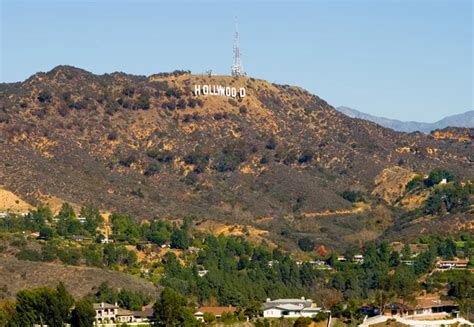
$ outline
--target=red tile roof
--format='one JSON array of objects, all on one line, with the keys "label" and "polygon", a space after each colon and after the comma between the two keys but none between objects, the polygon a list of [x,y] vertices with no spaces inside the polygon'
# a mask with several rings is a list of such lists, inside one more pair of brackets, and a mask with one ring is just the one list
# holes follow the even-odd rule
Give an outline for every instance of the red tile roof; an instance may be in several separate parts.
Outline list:
[{"label": "red tile roof", "polygon": [[195,314],[199,312],[204,314],[205,313],[212,313],[215,315],[222,315],[222,313],[227,312],[234,313],[236,310],[236,308],[231,306],[201,306],[203,307],[199,307],[195,312]]}]

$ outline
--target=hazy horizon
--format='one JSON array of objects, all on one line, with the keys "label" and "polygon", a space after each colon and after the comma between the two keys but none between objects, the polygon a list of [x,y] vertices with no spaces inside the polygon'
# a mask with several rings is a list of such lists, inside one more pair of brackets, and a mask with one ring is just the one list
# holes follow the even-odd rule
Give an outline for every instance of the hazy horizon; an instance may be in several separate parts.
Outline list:
[{"label": "hazy horizon", "polygon": [[445,117],[473,110],[472,17],[472,1],[390,1],[381,3],[369,0],[354,2],[307,1],[293,2],[246,1],[227,3],[216,2],[118,1],[80,1],[56,0],[43,2],[2,0],[1,5],[1,27],[2,42],[0,78],[2,82],[14,82],[23,80],[39,71],[47,71],[59,65],[71,65],[98,74],[122,71],[127,73],[145,75],[177,69],[188,69],[198,74],[210,69],[219,74],[229,74],[232,61],[232,48],[234,29],[234,16],[238,14],[244,67],[250,76],[282,84],[298,85],[326,100],[335,107],[346,106],[372,115],[405,121],[435,122]]}]

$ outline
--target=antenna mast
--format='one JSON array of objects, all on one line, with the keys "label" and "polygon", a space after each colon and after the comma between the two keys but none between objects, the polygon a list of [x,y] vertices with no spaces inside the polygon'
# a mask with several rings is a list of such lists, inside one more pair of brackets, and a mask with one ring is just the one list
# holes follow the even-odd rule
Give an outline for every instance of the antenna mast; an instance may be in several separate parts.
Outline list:
[{"label": "antenna mast", "polygon": [[234,54],[234,60],[233,64],[231,68],[231,72],[232,76],[236,77],[240,76],[245,75],[241,61],[240,56],[240,44],[238,28],[238,24],[237,17],[235,17],[235,33],[233,50]]}]

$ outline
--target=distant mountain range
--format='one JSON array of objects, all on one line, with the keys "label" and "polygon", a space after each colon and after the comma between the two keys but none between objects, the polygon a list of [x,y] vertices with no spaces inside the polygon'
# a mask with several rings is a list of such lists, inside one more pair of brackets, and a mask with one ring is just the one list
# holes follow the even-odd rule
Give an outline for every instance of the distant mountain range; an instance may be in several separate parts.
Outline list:
[{"label": "distant mountain range", "polygon": [[474,110],[468,111],[464,113],[454,115],[446,117],[434,123],[429,123],[410,121],[403,121],[370,115],[348,107],[341,106],[336,108],[340,112],[352,118],[358,118],[374,122],[384,127],[390,128],[397,131],[408,132],[421,131],[419,132],[429,133],[434,130],[449,127],[461,127],[474,128]]}]

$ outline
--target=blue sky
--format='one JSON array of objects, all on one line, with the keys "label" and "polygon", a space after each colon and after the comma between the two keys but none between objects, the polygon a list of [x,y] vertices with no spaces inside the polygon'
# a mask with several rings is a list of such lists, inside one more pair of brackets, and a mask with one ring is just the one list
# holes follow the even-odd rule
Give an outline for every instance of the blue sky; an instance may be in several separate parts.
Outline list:
[{"label": "blue sky", "polygon": [[69,64],[97,73],[120,71],[144,75],[177,69],[190,69],[196,74],[212,68],[218,74],[229,74],[231,62],[235,14],[239,16],[242,58],[244,66],[249,75],[278,83],[302,86],[335,106],[345,105],[372,114],[405,120],[435,121],[445,116],[473,109],[473,1],[467,0],[431,1],[427,0],[409,1],[356,0],[348,1],[196,1],[127,1],[97,0],[69,1],[63,0],[23,1],[1,0],[1,57],[0,78],[2,82],[21,81],[38,71],[47,71],[60,64]]}]

